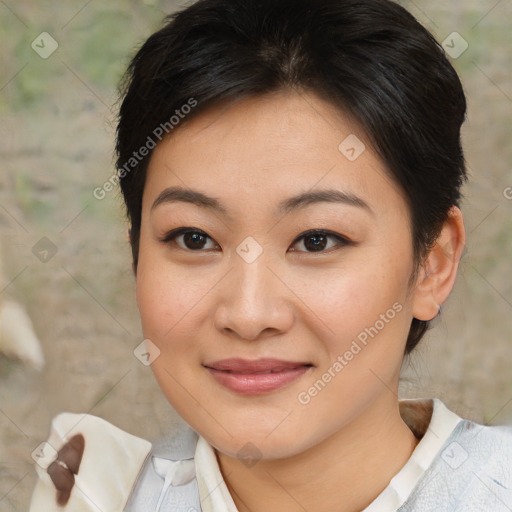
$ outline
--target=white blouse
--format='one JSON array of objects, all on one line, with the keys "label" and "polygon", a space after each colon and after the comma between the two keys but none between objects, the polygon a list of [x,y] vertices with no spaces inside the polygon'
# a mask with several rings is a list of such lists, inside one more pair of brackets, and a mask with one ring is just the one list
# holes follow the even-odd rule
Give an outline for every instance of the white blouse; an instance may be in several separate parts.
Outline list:
[{"label": "white blouse", "polygon": [[[190,512],[238,512],[221,473],[214,450],[206,440],[191,430],[164,439],[164,448],[158,448],[147,441],[129,434],[100,418],[86,414],[63,413],[54,418],[48,441],[33,452],[39,478],[32,497],[30,512]],[[439,399],[399,400],[400,412],[403,420],[420,440],[409,459],[384,490],[362,512],[418,511],[455,512],[510,512],[512,505],[512,426],[484,426],[463,419],[447,409]],[[85,437],[85,449],[68,503],[63,507],[57,505],[55,487],[45,469],[58,458],[58,451],[78,432]]]}]

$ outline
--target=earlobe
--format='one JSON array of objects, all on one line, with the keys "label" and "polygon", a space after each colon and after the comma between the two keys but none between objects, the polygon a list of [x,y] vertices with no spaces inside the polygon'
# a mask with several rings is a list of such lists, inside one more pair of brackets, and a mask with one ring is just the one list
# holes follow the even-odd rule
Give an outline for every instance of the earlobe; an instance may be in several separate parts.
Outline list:
[{"label": "earlobe", "polygon": [[413,316],[419,320],[428,321],[436,317],[439,313],[441,305],[445,302],[453,287],[456,279],[459,262],[465,246],[465,232],[462,213],[458,207],[454,206],[450,210],[448,216],[434,245],[427,256],[423,265],[420,269],[413,294]]}]

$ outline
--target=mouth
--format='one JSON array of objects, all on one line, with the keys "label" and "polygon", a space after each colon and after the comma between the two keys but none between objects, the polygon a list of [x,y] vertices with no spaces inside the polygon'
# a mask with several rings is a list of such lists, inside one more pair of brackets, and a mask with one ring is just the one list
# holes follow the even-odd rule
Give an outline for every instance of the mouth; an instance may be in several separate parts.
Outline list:
[{"label": "mouth", "polygon": [[314,365],[307,362],[295,362],[273,359],[246,360],[238,358],[232,358],[208,363],[203,365],[215,379],[219,383],[230,390],[242,394],[261,394],[270,392],[288,385],[306,373]]}]

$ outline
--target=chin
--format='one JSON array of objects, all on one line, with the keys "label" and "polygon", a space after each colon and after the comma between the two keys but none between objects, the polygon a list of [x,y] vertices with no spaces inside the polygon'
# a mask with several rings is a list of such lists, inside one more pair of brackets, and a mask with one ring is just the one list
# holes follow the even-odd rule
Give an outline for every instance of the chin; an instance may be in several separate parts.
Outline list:
[{"label": "chin", "polygon": [[258,425],[246,426],[239,426],[235,429],[229,429],[229,434],[222,430],[205,431],[204,423],[193,429],[204,437],[216,450],[231,458],[243,459],[247,457],[264,460],[270,460],[283,459],[295,456],[307,450],[322,441],[318,426],[309,424],[307,430],[301,425],[280,426],[269,434],[269,430],[266,424],[258,429]]}]

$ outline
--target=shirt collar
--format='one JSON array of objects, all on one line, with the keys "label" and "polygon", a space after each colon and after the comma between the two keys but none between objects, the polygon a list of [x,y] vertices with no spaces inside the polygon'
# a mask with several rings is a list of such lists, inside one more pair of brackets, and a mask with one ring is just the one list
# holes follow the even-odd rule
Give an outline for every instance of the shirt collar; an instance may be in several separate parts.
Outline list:
[{"label": "shirt collar", "polygon": [[195,455],[196,473],[202,512],[239,512],[231,496],[221,473],[214,450],[210,444],[200,435],[196,447]]},{"label": "shirt collar", "polygon": [[[410,458],[400,471],[393,477],[388,486],[363,512],[375,512],[383,510],[395,510],[405,502],[422,476],[457,425],[462,420],[459,416],[447,409],[443,402],[438,399],[408,399],[399,401],[400,412],[404,420],[415,434],[422,437],[412,454]],[[199,436],[195,453],[196,474],[202,511],[207,512],[238,512],[221,473],[213,447],[201,436]]]}]

